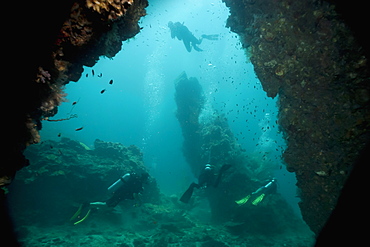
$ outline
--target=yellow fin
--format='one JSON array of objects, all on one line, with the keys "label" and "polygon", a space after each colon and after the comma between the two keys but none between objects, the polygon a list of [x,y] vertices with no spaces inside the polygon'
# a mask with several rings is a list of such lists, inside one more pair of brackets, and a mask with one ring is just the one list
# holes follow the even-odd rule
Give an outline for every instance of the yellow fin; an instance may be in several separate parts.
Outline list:
[{"label": "yellow fin", "polygon": [[256,198],[256,199],[252,201],[252,204],[256,206],[264,199],[265,195],[266,194],[261,194],[261,195]]},{"label": "yellow fin", "polygon": [[74,223],[74,225],[76,225],[84,221],[89,215],[91,211],[91,209],[89,209],[86,215],[80,220]]},{"label": "yellow fin", "polygon": [[76,212],[70,219],[70,221],[74,220],[81,212],[81,211],[83,204],[81,204]]},{"label": "yellow fin", "polygon": [[247,197],[240,199],[242,200],[234,201],[239,205],[243,205],[248,201],[251,196],[252,195],[250,195],[246,196]]},{"label": "yellow fin", "polygon": [[81,142],[78,143],[86,150],[90,150],[92,149],[85,144]]}]

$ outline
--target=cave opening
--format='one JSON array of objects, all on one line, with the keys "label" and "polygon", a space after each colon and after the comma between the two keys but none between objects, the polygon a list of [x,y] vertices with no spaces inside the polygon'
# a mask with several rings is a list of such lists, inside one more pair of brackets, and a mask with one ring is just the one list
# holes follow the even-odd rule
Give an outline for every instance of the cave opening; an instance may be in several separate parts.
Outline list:
[{"label": "cave opening", "polygon": [[[70,82],[65,89],[68,102],[62,103],[53,119],[69,118],[73,113],[79,116],[69,121],[53,122],[45,122],[40,134],[44,140],[56,140],[65,137],[80,141],[91,147],[96,139],[123,143],[125,145],[136,145],[143,150],[145,163],[157,179],[162,190],[168,194],[173,194],[185,188],[188,183],[194,180],[194,175],[190,171],[181,151],[182,136],[174,112],[176,107],[174,101],[174,80],[183,70],[190,76],[198,78],[205,92],[207,104],[202,115],[203,122],[212,117],[215,111],[225,115],[233,133],[248,155],[267,163],[279,181],[279,190],[300,215],[294,175],[286,171],[281,159],[285,144],[278,127],[276,100],[267,96],[254,72],[253,66],[248,59],[248,49],[243,48],[238,36],[225,26],[230,12],[222,1],[195,1],[191,4],[186,3],[151,2],[147,9],[148,15],[141,20],[142,31],[132,39],[123,42],[122,50],[113,59],[103,58],[92,68],[84,67],[84,72],[77,83]],[[203,52],[187,51],[181,41],[171,38],[171,32],[167,25],[169,21],[184,23],[195,36],[199,37],[203,34],[219,34],[218,40],[204,40],[200,46]],[[84,127],[80,132],[75,130]]]},{"label": "cave opening", "polygon": [[[61,104],[58,108],[58,113],[42,123],[41,139],[59,141],[63,138],[68,138],[78,141],[88,149],[93,149],[96,139],[111,142],[121,143],[126,146],[135,145],[144,153],[144,163],[151,174],[157,180],[160,190],[169,196],[173,195],[177,196],[192,182],[196,180],[196,175],[189,166],[183,152],[183,133],[176,117],[175,90],[174,82],[182,72],[198,80],[204,93],[205,103],[199,118],[200,125],[206,125],[215,117],[224,117],[237,143],[241,145],[247,159],[258,160],[262,166],[271,172],[265,174],[266,179],[272,174],[279,182],[278,191],[300,217],[299,201],[294,172],[287,172],[281,157],[287,146],[278,127],[278,109],[276,105],[279,97],[272,93],[268,94],[276,98],[268,97],[265,91],[276,90],[269,88],[263,88],[255,73],[255,69],[249,59],[249,48],[247,43],[242,44],[239,36],[225,27],[230,12],[223,2],[210,1],[179,3],[180,2],[150,2],[145,18],[140,19],[141,32],[133,38],[123,43],[121,52],[112,59],[101,57],[99,62],[92,67],[85,67],[81,77],[77,83],[70,82],[65,89],[68,101]],[[205,39],[189,53],[181,40],[171,37],[171,31],[168,25],[169,21],[178,22],[184,25],[197,37],[217,35],[217,39]],[[279,65],[277,59],[264,62],[262,68],[274,69],[273,73],[278,77],[285,76],[288,67],[300,60],[294,55],[288,53],[287,64]],[[347,170],[340,169],[332,171],[320,170],[323,159],[318,161],[314,171],[300,171],[300,176],[309,174],[316,180],[324,179],[332,174],[348,175]],[[317,36],[332,35],[327,26],[336,27],[341,25],[325,20],[320,16],[326,14],[317,10],[312,13],[319,19]],[[277,39],[267,25],[261,24],[261,38],[267,45],[272,45]],[[354,105],[361,105],[367,101],[366,94],[359,85],[354,93],[363,94],[354,98]],[[335,125],[343,122],[339,110],[334,115]],[[363,66],[365,59],[361,57],[353,66],[357,69]],[[360,116],[353,126],[361,128],[365,121]],[[356,131],[345,132],[344,137],[348,139],[354,138]],[[282,18],[272,24],[283,26],[288,19]],[[299,84],[303,89],[312,82],[303,79]],[[321,60],[323,67],[330,67],[326,57]],[[354,80],[356,74],[348,72],[348,77]],[[352,111],[351,106],[343,105],[344,110]],[[291,123],[289,131],[298,132]],[[317,155],[321,156],[326,150],[318,150]],[[344,102],[339,100],[332,105],[336,106]],[[291,105],[284,110],[289,111],[295,106]],[[326,153],[333,156],[336,150],[332,151]],[[326,212],[331,212],[332,208],[325,208]],[[245,1],[253,5],[255,1]],[[330,133],[329,139],[336,136]],[[345,181],[344,175],[340,180]],[[321,225],[314,230],[320,229]]]},{"label": "cave opening", "polygon": [[[84,244],[104,241],[115,242],[117,246],[144,245],[162,246],[170,241],[193,242],[202,246],[235,246],[240,239],[253,245],[262,245],[255,236],[282,233],[275,230],[284,228],[284,237],[278,239],[284,247],[287,241],[301,242],[295,245],[308,246],[313,242],[309,234],[331,235],[328,240],[347,238],[358,240],[365,235],[355,220],[363,217],[363,204],[353,203],[366,188],[361,170],[366,163],[369,134],[369,89],[367,37],[363,34],[361,5],[327,1],[256,1],[225,0],[221,3],[189,1],[185,3],[152,1],[148,9],[148,0],[76,0],[59,3],[44,13],[43,1],[34,2],[20,14],[35,30],[27,64],[22,73],[7,73],[11,78],[4,91],[12,94],[21,104],[10,104],[6,131],[8,143],[0,172],[1,202],[8,200],[10,210],[14,218],[16,235],[26,246]],[[106,188],[126,171],[137,172],[149,171],[152,177],[141,200],[132,202],[128,200],[110,214],[87,211],[85,217],[77,214],[86,202],[107,200]],[[196,191],[188,204],[179,203],[180,194],[200,175],[202,165],[208,163],[219,173],[220,188]],[[264,177],[276,177],[279,183],[275,196],[253,198],[253,191],[264,183]],[[195,37],[192,45],[175,38],[169,21],[189,29]],[[297,228],[290,206],[304,219],[311,231],[289,231]],[[69,235],[71,215],[84,225],[74,236]],[[225,215],[221,226],[203,224],[218,214]],[[137,235],[110,235],[118,229],[125,232],[135,230]],[[23,35],[16,26],[13,41]],[[189,88],[200,94],[183,95]],[[225,164],[233,167],[220,176]],[[270,239],[263,237],[265,245],[271,245]],[[299,199],[295,197],[297,181]],[[186,232],[181,240],[176,236]],[[261,207],[253,207],[262,202]]]}]

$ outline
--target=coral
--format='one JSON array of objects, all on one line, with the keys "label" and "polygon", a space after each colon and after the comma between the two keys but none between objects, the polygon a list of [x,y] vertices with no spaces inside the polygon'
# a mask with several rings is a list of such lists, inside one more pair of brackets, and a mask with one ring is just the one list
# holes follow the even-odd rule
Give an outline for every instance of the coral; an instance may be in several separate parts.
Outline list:
[{"label": "coral", "polygon": [[49,112],[53,111],[53,109],[61,104],[61,103],[66,101],[65,99],[66,95],[63,91],[63,88],[60,87],[56,85],[51,85],[49,88],[50,92],[47,97],[43,100],[41,104],[40,109],[43,113],[43,115],[48,115]]},{"label": "coral", "polygon": [[[71,9],[70,18],[66,20],[63,24],[62,28],[60,31],[59,36],[56,42],[57,45],[61,46],[65,43],[68,43],[74,46],[81,46],[86,44],[90,40],[93,35],[93,22],[87,18],[87,14],[83,6],[78,3],[74,3]],[[62,55],[60,50],[58,55]]]},{"label": "coral", "polygon": [[38,70],[37,79],[35,81],[38,83],[46,83],[51,80],[51,76],[49,72],[44,70],[42,67],[39,67]]},{"label": "coral", "polygon": [[29,117],[26,122],[25,124],[28,130],[29,135],[28,139],[26,143],[27,146],[32,144],[39,143],[40,141],[40,136],[38,130],[37,124],[33,121],[33,119]]},{"label": "coral", "polygon": [[101,1],[95,0],[87,0],[86,2],[86,6],[101,14],[106,13],[108,13],[108,19],[110,20],[114,20],[122,16],[126,11],[133,3],[135,1],[131,0],[99,0]]}]

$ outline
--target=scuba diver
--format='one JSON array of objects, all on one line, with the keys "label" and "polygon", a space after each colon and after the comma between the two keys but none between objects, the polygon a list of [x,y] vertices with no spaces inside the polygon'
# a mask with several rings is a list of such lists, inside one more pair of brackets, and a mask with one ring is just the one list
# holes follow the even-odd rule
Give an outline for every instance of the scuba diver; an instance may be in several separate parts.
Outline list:
[{"label": "scuba diver", "polygon": [[196,46],[201,44],[203,39],[214,40],[218,40],[218,35],[207,35],[203,34],[200,39],[197,39],[189,30],[185,25],[180,23],[180,22],[173,23],[171,20],[168,24],[169,29],[170,27],[171,33],[171,37],[173,38],[177,37],[178,40],[182,40],[188,52],[191,52],[192,48],[193,47],[197,52],[201,51],[203,50]]},{"label": "scuba diver", "polygon": [[217,178],[214,173],[214,169],[210,164],[206,164],[202,172],[199,176],[198,180],[198,184],[193,182],[185,192],[180,199],[180,201],[184,203],[188,203],[193,193],[194,189],[195,188],[199,189],[200,188],[206,188],[210,186],[217,188],[221,180],[223,173],[231,167],[231,165],[224,165],[220,168]]},{"label": "scuba diver", "polygon": [[239,206],[243,205],[249,201],[250,198],[251,200],[251,204],[257,206],[268,194],[272,194],[276,193],[277,187],[277,180],[274,178],[265,185],[261,187],[254,192],[239,200],[235,201]]},{"label": "scuba diver", "polygon": [[[76,225],[84,221],[90,214],[92,210],[97,210],[100,208],[114,208],[117,204],[123,200],[127,200],[128,199],[133,200],[137,194],[140,194],[143,190],[143,184],[148,181],[149,175],[146,171],[140,175],[133,173],[128,173],[124,175],[109,187],[108,186],[108,191],[112,193],[112,196],[108,200],[100,202],[83,203],[78,209],[76,213],[71,217],[70,222],[77,218],[81,219],[73,223]],[[81,218],[81,212],[87,210],[87,212],[85,216]]]}]

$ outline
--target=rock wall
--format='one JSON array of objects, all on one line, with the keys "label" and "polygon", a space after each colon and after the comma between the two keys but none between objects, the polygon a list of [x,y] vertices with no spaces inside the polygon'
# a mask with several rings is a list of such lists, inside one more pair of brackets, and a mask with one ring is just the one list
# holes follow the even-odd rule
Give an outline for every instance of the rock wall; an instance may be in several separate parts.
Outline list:
[{"label": "rock wall", "polygon": [[[14,73],[8,73],[13,77],[8,81],[12,81],[16,79],[17,83],[8,83],[5,90],[11,93],[12,102],[3,114],[12,120],[5,122],[6,136],[8,143],[6,153],[8,154],[0,167],[0,186],[10,183],[16,171],[29,164],[22,154],[25,147],[40,141],[40,136],[38,132],[42,127],[41,120],[46,120],[57,113],[57,106],[64,100],[63,86],[71,81],[77,81],[80,77],[84,66],[93,66],[98,60],[101,55],[111,58],[121,49],[122,42],[136,35],[140,30],[138,23],[139,19],[145,15],[145,8],[148,4],[147,0],[126,0],[110,1],[76,0],[56,3],[49,9],[49,3],[42,1],[28,5],[24,5],[21,9],[26,9],[27,13],[20,13],[21,18],[25,18],[32,12],[31,21],[24,20],[30,27],[31,37],[18,40],[25,40],[24,47],[17,47],[22,51],[26,50],[26,54],[13,54],[19,61],[12,67],[18,71]],[[27,69],[23,69],[20,60],[24,57],[23,63]],[[44,13],[46,8],[49,13]],[[34,28],[36,32],[31,32]]]},{"label": "rock wall", "polygon": [[316,234],[320,231],[335,206],[342,187],[357,158],[369,139],[370,118],[369,109],[370,91],[368,62],[364,52],[347,26],[336,11],[335,6],[324,1],[272,1],[266,0],[254,1],[224,0],[231,12],[226,25],[234,32],[238,34],[243,44],[267,95],[273,98],[278,96],[279,116],[279,124],[288,145],[283,155],[288,171],[296,173],[302,201],[300,205],[304,219]]}]

